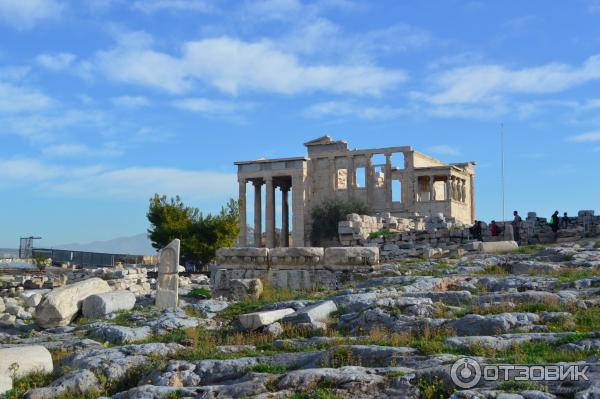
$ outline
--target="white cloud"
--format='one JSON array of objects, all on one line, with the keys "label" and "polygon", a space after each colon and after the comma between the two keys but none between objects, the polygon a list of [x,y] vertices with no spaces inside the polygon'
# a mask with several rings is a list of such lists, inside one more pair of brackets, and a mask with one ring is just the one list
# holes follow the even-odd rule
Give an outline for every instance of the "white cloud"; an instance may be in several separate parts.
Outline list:
[{"label": "white cloud", "polygon": [[52,139],[63,130],[74,126],[78,126],[88,128],[93,127],[97,128],[103,126],[105,119],[105,114],[100,111],[90,111],[73,109],[50,114],[32,114],[7,117],[0,120],[0,133],[11,134],[15,134],[28,139],[36,141],[42,141]]},{"label": "white cloud", "polygon": [[578,142],[596,142],[600,141],[600,131],[592,131],[594,132],[589,132],[569,137],[567,141]]},{"label": "white cloud", "polygon": [[69,177],[63,182],[53,184],[52,190],[69,195],[98,196],[109,196],[121,199],[147,199],[157,192],[169,195],[180,195],[184,197],[195,199],[218,199],[234,195],[237,187],[235,174],[207,171],[191,171],[174,168],[158,167],[130,167],[126,168],[106,170],[87,176],[73,178]]},{"label": "white cloud", "polygon": [[433,153],[452,156],[456,156],[460,154],[460,151],[455,147],[449,145],[443,144],[439,145],[437,145],[429,147],[428,151]]},{"label": "white cloud", "polygon": [[223,92],[236,95],[239,91],[263,91],[284,94],[293,94],[318,91],[363,95],[377,95],[396,86],[407,79],[406,72],[399,70],[385,69],[367,64],[359,65],[305,65],[295,55],[277,49],[267,42],[247,42],[227,37],[214,38],[188,42],[183,45],[181,58],[150,49],[152,39],[147,35],[140,32],[126,35],[115,49],[98,53],[98,57],[102,70],[113,80],[158,88],[173,93],[183,93],[189,91],[197,81],[213,87]]},{"label": "white cloud", "polygon": [[385,119],[394,118],[409,112],[408,109],[383,106],[368,106],[357,104],[353,102],[337,101],[330,101],[313,104],[305,110],[305,115],[312,117],[355,117],[363,119]]},{"label": "white cloud", "polygon": [[132,8],[145,13],[150,13],[166,11],[177,11],[210,13],[214,11],[214,6],[211,2],[204,0],[142,0],[133,2]]},{"label": "white cloud", "polygon": [[60,176],[62,172],[61,168],[51,165],[45,164],[35,160],[27,159],[14,159],[12,160],[0,160],[0,181],[28,180],[37,181],[52,179]]},{"label": "white cloud", "polygon": [[204,98],[184,98],[186,99],[177,100],[172,103],[173,106],[180,109],[198,113],[213,114],[230,114],[235,112],[247,110],[253,106],[251,104],[231,102],[232,101],[226,101],[212,100]]},{"label": "white cloud", "polygon": [[37,188],[47,193],[66,197],[101,198],[110,197],[119,200],[146,200],[156,193],[163,193],[170,196],[178,195],[193,200],[217,201],[222,202],[237,194],[237,179],[235,174],[212,171],[196,171],[165,167],[142,167],[110,168],[100,165],[81,165],[77,167],[53,164],[25,158],[26,159],[0,160],[0,187],[4,184],[24,184],[35,180]]},{"label": "white cloud", "polygon": [[112,103],[118,107],[131,108],[137,108],[146,107],[152,105],[149,99],[143,96],[120,96],[111,99]]},{"label": "white cloud", "polygon": [[431,41],[431,35],[426,31],[404,24],[397,24],[385,28],[363,32],[347,33],[338,25],[325,18],[311,18],[306,22],[300,23],[287,35],[271,43],[282,51],[292,51],[299,54],[308,55],[317,55],[321,58],[327,57],[333,60],[347,60],[351,62],[367,63],[374,59],[375,55],[395,53],[423,47]]},{"label": "white cloud", "polygon": [[413,93],[413,97],[438,105],[451,104],[462,104],[477,103],[483,101],[495,101],[507,94],[534,94],[560,92],[592,80],[600,79],[600,55],[595,55],[588,58],[581,67],[574,67],[566,64],[552,63],[536,67],[512,70],[500,65],[478,65],[458,68],[436,75],[432,78],[436,90],[432,93]]},{"label": "white cloud", "polygon": [[298,15],[304,8],[302,4],[299,0],[256,0],[247,2],[243,12],[251,18],[258,18],[266,20],[288,20]]},{"label": "white cloud", "polygon": [[15,82],[23,80],[29,73],[31,68],[27,66],[6,66],[0,68],[0,81],[8,81]]},{"label": "white cloud", "polygon": [[47,156],[64,158],[65,157],[111,157],[121,155],[123,152],[123,148],[116,143],[109,142],[94,148],[84,144],[60,144],[48,146],[42,149],[42,153]]},{"label": "white cloud", "polygon": [[44,67],[50,70],[54,71],[58,71],[63,70],[70,66],[76,58],[75,54],[67,53],[57,53],[55,54],[41,54],[36,57],[37,62]]},{"label": "white cloud", "polygon": [[0,80],[0,113],[17,113],[44,110],[49,108],[53,105],[54,101],[49,97],[43,93],[35,89],[16,86],[8,83],[2,83]]},{"label": "white cloud", "polygon": [[0,20],[9,25],[17,29],[22,30],[31,29],[38,23],[43,20],[54,19],[60,15],[63,8],[63,4],[55,0],[0,0]]}]

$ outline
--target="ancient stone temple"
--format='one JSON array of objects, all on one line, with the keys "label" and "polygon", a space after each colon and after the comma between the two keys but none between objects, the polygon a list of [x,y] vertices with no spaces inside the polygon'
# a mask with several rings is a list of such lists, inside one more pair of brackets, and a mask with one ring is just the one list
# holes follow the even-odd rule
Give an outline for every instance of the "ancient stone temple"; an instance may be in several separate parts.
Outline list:
[{"label": "ancient stone temple", "polygon": [[[381,214],[386,213],[401,217],[440,214],[464,223],[472,223],[475,217],[474,162],[448,164],[414,150],[409,146],[368,149],[349,149],[346,141],[332,139],[329,135],[304,143],[307,148],[307,156],[236,162],[238,169],[241,232],[239,240],[239,246],[247,246],[247,207],[246,200],[248,187],[253,188],[254,226],[254,246],[288,246],[301,247],[310,245],[311,208],[329,198],[354,199],[364,202],[373,212]],[[280,192],[281,225],[280,237],[276,237],[276,193],[278,188]],[[262,214],[264,200],[266,241],[262,244],[263,219]],[[265,186],[265,199],[262,198],[262,186]],[[293,227],[290,240],[290,221]],[[291,219],[290,214],[290,192],[291,196]]]}]

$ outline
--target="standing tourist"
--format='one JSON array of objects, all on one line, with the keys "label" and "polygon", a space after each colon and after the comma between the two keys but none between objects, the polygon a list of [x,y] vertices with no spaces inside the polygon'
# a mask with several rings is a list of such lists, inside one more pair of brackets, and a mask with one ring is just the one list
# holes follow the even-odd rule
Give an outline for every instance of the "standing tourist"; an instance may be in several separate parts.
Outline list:
[{"label": "standing tourist", "polygon": [[513,221],[511,223],[513,227],[514,240],[518,245],[521,239],[520,234],[520,229],[522,225],[522,219],[519,215],[516,209],[513,213],[514,217]]}]

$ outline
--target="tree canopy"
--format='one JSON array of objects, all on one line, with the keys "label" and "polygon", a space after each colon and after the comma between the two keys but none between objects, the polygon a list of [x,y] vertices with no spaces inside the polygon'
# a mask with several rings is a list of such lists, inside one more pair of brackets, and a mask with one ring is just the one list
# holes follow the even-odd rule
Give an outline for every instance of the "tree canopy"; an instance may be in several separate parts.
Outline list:
[{"label": "tree canopy", "polygon": [[339,221],[346,220],[346,215],[353,213],[364,215],[370,213],[369,208],[362,202],[356,199],[345,200],[337,199],[329,199],[314,207],[311,212],[312,220],[311,240],[314,245],[318,245],[324,240],[337,239],[338,235],[338,225]]},{"label": "tree canopy", "polygon": [[216,250],[221,247],[229,247],[234,245],[239,233],[239,210],[237,201],[232,199],[220,210],[219,214],[215,215],[208,213],[205,217],[197,208],[186,206],[179,196],[169,199],[164,195],[155,194],[151,199],[147,216],[151,226],[148,230],[148,235],[154,248],[160,249],[176,238],[181,239],[181,257],[184,262],[189,261],[195,263],[207,263],[214,259]]}]

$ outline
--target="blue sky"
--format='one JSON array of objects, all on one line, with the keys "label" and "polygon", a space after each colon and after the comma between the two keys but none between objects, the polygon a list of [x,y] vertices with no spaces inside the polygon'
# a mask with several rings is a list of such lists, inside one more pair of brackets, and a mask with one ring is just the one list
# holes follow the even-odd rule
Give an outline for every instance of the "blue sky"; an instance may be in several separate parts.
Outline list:
[{"label": "blue sky", "polygon": [[345,139],[356,148],[408,145],[449,162],[476,160],[477,217],[488,220],[501,217],[499,133],[503,122],[506,138],[507,209],[534,210],[547,217],[555,208],[573,214],[579,209],[600,209],[600,1],[438,1],[264,0],[246,1],[170,0],[0,0],[0,247],[17,247],[19,235],[43,235],[45,245],[108,239],[145,232],[148,198],[155,192],[181,195],[185,202],[213,212],[237,192],[233,161],[304,154],[303,142],[325,134]]}]

